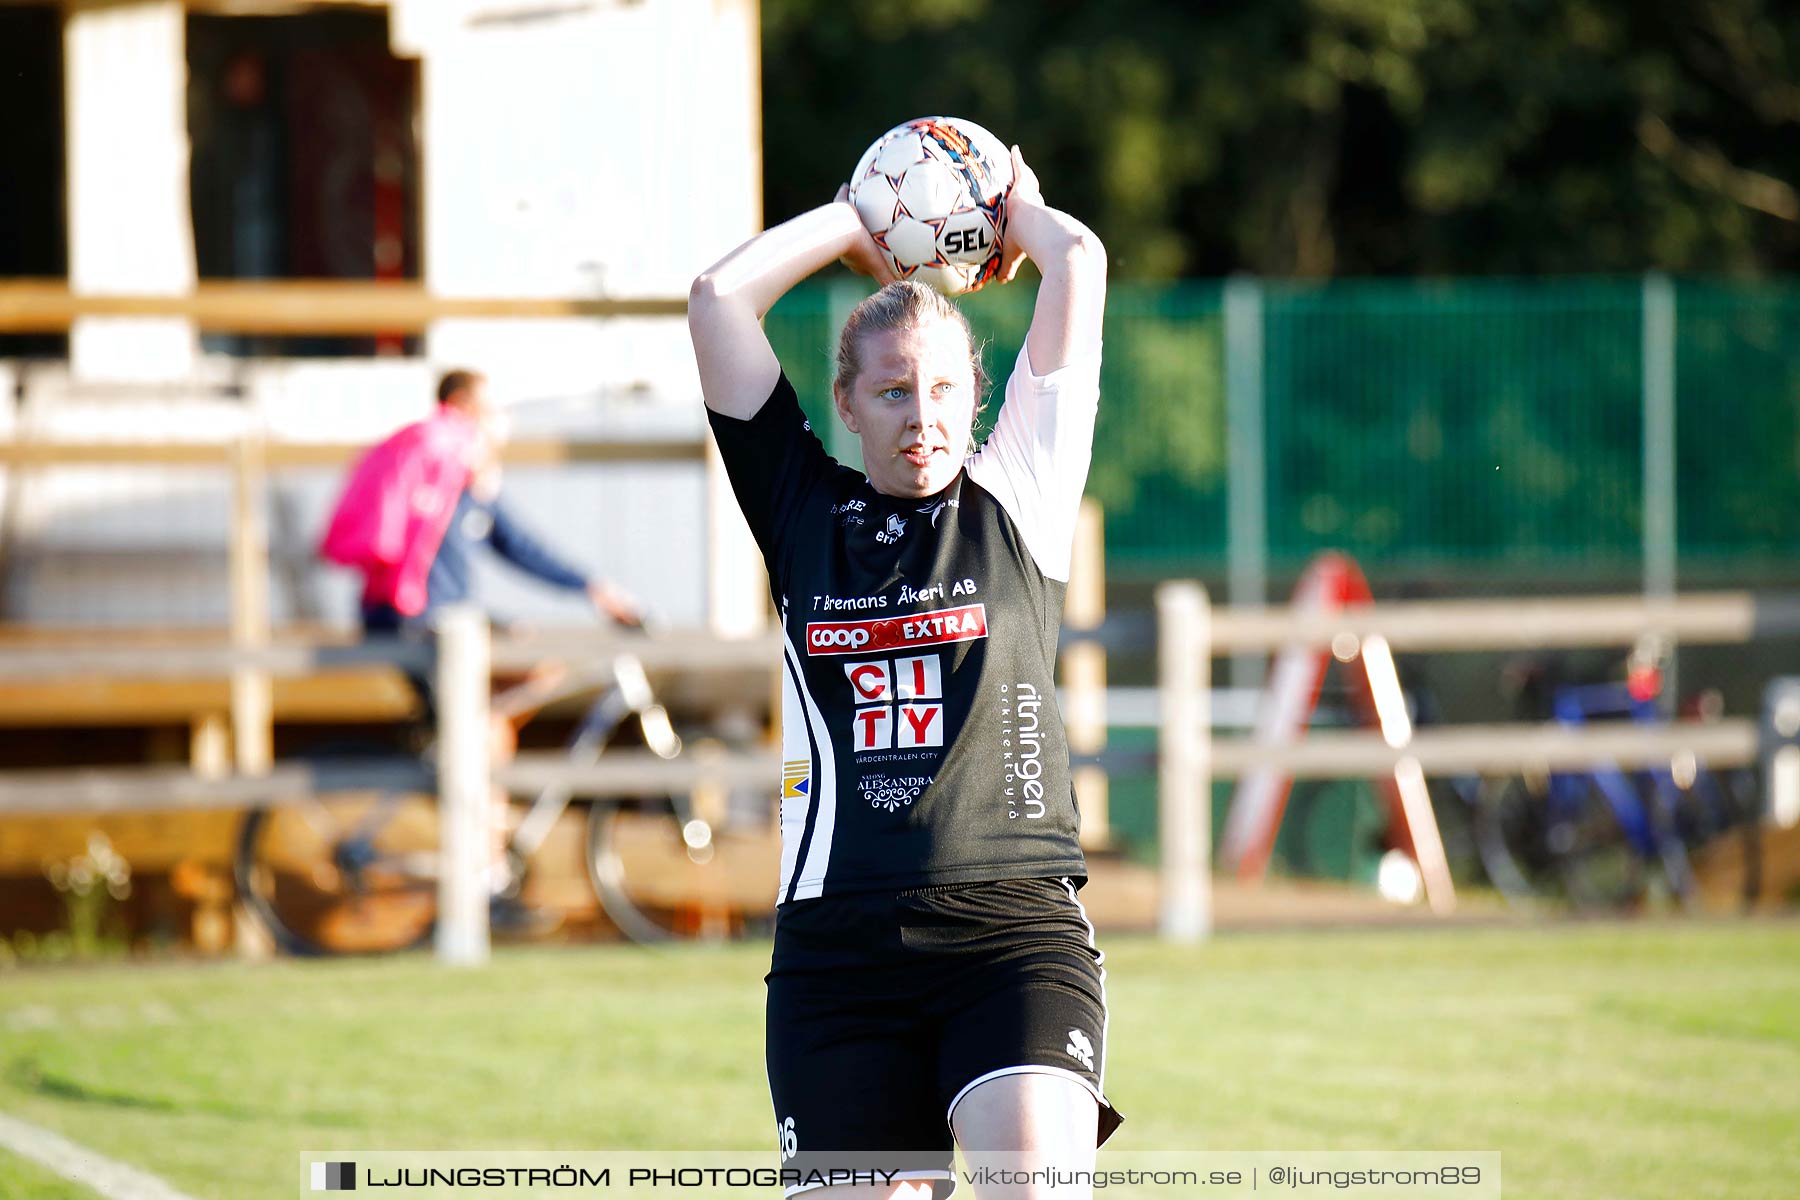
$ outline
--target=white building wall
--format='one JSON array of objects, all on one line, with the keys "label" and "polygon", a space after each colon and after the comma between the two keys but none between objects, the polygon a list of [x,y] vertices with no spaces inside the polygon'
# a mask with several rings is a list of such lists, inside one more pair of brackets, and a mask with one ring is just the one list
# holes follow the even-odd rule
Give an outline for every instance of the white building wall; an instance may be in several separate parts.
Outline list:
[{"label": "white building wall", "polygon": [[[133,0],[103,5],[70,5],[64,21],[69,272],[71,287],[79,293],[181,295],[191,291],[196,278],[188,181],[189,147],[186,118],[185,6],[178,0]],[[188,321],[160,318],[91,318],[77,321],[70,335],[72,369],[84,378],[114,380],[164,380],[185,378],[194,370],[197,336]]]},{"label": "white building wall", "polygon": [[[421,57],[425,277],[431,291],[444,296],[683,297],[695,274],[760,228],[760,52],[757,0],[606,0],[554,6],[531,0],[401,0],[393,9],[396,50]],[[705,476],[695,467],[648,466],[512,472],[506,488],[522,512],[590,567],[638,592],[666,620],[743,633],[760,626],[766,604],[759,557],[734,503],[707,507]],[[441,365],[468,363],[489,373],[496,393],[521,401],[519,431],[568,436],[701,436],[704,424],[686,322],[677,317],[582,321],[443,321],[427,337],[427,354]],[[480,586],[499,610],[546,623],[579,612],[502,568],[484,571]],[[755,585],[721,590],[709,585],[709,549]]]},{"label": "white building wall", "polygon": [[[697,271],[758,229],[760,180],[755,0],[652,0],[559,6],[409,0],[396,10],[396,39],[416,42],[423,82],[424,272],[430,289],[445,296],[682,297]],[[475,361],[520,394],[567,394],[639,382],[668,397],[697,395],[690,348],[678,317],[606,322],[443,321],[431,333],[428,353],[435,361]],[[409,14],[427,8],[439,16],[428,22]]]},{"label": "white building wall", "polygon": [[[393,0],[395,52],[421,58],[424,275],[430,291],[446,296],[683,297],[691,277],[761,225],[757,0],[595,0],[548,6],[540,0]],[[516,406],[521,436],[697,436],[704,427],[691,351],[680,317],[608,321],[444,321],[430,330],[424,361],[193,363],[193,332],[184,322],[85,321],[72,340],[73,371],[33,368],[19,418],[38,437],[225,440],[252,426],[291,440],[373,440],[428,409],[436,373],[461,364],[488,372],[495,395]],[[187,169],[182,5],[174,0],[133,0],[72,10],[66,42],[69,64],[71,279],[82,290],[184,293],[194,280]],[[9,573],[6,610],[11,619],[68,624],[223,624],[228,594],[225,560],[229,483],[223,474],[173,469],[84,468],[37,471],[12,492],[24,570]],[[703,469],[687,464],[514,470],[506,492],[524,519],[580,566],[621,581],[673,623],[755,628],[765,607],[759,561],[730,499],[708,512]],[[270,511],[274,619],[354,620],[356,581],[306,558],[342,479],[338,471],[279,474]],[[587,610],[496,567],[483,573],[484,595],[500,613],[549,625],[583,619]],[[708,596],[708,539],[723,537],[754,584]],[[164,393],[94,392],[89,383],[106,380],[187,380],[191,404]],[[205,380],[236,378],[240,394],[225,397]]]}]

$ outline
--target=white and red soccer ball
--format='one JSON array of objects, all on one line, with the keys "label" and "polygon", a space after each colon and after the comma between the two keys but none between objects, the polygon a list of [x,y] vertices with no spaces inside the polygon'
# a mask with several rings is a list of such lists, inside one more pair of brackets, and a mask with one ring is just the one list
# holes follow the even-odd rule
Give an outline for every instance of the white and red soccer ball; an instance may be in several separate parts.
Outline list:
[{"label": "white and red soccer ball", "polygon": [[1004,200],[1013,180],[1011,158],[1006,146],[979,124],[956,117],[921,117],[898,126],[879,137],[863,155],[849,181],[849,199],[897,276],[926,283],[948,296],[974,291],[998,275],[1004,231]]}]

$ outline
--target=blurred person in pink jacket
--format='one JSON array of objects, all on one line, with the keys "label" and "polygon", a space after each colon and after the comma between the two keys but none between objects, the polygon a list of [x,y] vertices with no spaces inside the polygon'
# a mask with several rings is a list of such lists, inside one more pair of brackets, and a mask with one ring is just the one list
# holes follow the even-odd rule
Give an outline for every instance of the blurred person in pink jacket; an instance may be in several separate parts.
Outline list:
[{"label": "blurred person in pink jacket", "polygon": [[[438,407],[430,417],[404,427],[368,451],[352,471],[320,545],[321,556],[364,573],[361,621],[367,637],[426,637],[437,612],[475,598],[473,559],[482,544],[515,567],[553,588],[585,594],[599,613],[623,625],[641,625],[640,607],[626,590],[575,568],[532,536],[501,501],[499,460],[511,423],[488,396],[485,376],[461,368],[444,373],[437,385]],[[514,882],[504,862],[506,797],[495,793],[493,891],[506,894]],[[428,672],[406,670],[405,675],[420,700],[424,722],[436,724],[434,685]],[[516,723],[496,713],[492,734],[496,760],[507,761],[516,747]],[[509,906],[495,909],[496,923],[527,922],[528,915]]]},{"label": "blurred person in pink jacket", "polygon": [[585,593],[599,612],[620,623],[637,624],[639,607],[624,590],[570,566],[530,534],[500,501],[498,459],[509,432],[507,416],[488,399],[485,377],[469,370],[452,370],[439,381],[437,411],[427,419],[407,426],[370,450],[354,468],[320,547],[325,558],[364,571],[362,618],[367,633],[392,634],[430,623],[432,612],[474,598],[472,556],[482,543],[514,566],[553,587]]}]

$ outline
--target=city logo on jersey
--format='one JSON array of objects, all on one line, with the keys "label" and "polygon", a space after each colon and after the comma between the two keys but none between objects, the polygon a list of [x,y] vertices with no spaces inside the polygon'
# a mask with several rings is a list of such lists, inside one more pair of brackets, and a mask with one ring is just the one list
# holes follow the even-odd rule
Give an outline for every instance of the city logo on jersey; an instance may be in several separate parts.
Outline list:
[{"label": "city logo on jersey", "polygon": [[890,545],[896,543],[904,533],[907,522],[894,514],[890,514],[887,518],[884,530],[876,534],[876,539],[879,543]]},{"label": "city logo on jersey", "polygon": [[810,759],[802,759],[783,762],[783,777],[782,798],[806,799],[810,793],[810,784],[811,764]]},{"label": "city logo on jersey", "polygon": [[845,663],[844,670],[853,694],[852,747],[856,753],[941,747],[944,743],[944,715],[941,659],[935,654]]},{"label": "city logo on jersey", "polygon": [[810,622],[805,629],[808,656],[877,652],[974,640],[986,637],[988,633],[983,603],[915,614],[842,622]]}]

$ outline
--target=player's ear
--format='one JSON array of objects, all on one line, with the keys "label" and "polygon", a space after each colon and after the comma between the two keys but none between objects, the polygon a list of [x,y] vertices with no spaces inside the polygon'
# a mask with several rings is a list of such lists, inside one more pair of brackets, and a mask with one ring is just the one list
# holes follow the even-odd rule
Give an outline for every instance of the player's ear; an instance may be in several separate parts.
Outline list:
[{"label": "player's ear", "polygon": [[841,385],[834,381],[833,386],[833,394],[834,406],[840,419],[851,433],[860,435],[861,431],[852,407],[848,393]]}]

